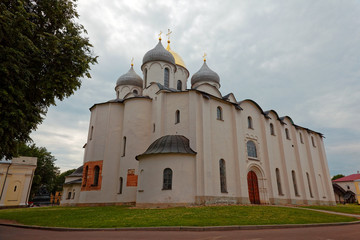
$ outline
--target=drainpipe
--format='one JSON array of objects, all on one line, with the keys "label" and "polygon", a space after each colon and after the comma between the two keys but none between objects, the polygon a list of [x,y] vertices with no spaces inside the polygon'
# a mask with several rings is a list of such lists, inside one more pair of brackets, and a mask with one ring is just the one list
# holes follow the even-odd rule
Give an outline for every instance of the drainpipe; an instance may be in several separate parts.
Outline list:
[{"label": "drainpipe", "polygon": [[11,165],[11,163],[10,163],[7,169],[7,171],[5,177],[4,183],[1,191],[0,199],[1,201],[2,197],[5,186],[8,174],[9,169]]}]

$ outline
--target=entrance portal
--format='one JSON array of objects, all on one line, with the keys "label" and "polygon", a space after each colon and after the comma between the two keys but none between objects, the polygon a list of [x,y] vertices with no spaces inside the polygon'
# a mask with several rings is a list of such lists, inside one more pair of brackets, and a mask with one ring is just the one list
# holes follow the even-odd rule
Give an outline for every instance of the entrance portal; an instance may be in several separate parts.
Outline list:
[{"label": "entrance portal", "polygon": [[249,171],[247,175],[248,186],[249,196],[250,202],[253,204],[260,204],[259,190],[258,185],[258,181],[256,173],[253,171]]}]

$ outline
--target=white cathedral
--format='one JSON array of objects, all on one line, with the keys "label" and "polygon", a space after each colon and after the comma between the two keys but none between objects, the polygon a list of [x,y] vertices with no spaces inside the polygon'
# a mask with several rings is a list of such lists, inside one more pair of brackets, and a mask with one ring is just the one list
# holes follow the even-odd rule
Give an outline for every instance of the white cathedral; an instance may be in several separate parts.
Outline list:
[{"label": "white cathedral", "polygon": [[158,44],[144,55],[141,68],[143,79],[135,72],[132,64],[129,71],[118,78],[115,89],[116,99],[93,105],[90,109],[91,115],[87,142],[85,146],[83,165],[66,179],[61,205],[106,205],[135,204],[141,207],[219,204],[303,204],[334,205],[335,201],[330,178],[322,134],[304,127],[296,125],[289,116],[281,117],[273,110],[265,111],[255,102],[249,99],[238,102],[232,93],[223,96],[220,91],[220,79],[217,73],[210,69],[205,60],[200,70],[191,76],[191,89],[187,89],[187,82],[190,75],[181,57],[170,49],[170,40],[165,50],[160,37]]}]

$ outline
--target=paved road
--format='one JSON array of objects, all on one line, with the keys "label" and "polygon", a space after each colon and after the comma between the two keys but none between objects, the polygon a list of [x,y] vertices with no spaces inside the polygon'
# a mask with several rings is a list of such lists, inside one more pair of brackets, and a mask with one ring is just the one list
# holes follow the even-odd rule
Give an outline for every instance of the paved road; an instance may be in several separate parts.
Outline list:
[{"label": "paved road", "polygon": [[278,229],[250,230],[220,231],[208,231],[204,232],[182,231],[74,231],[55,231],[28,229],[3,226],[0,226],[0,240],[57,240],[59,239],[74,240],[143,240],[141,239],[154,240],[168,239],[175,240],[182,240],[186,239],[193,240],[225,240],[229,239],[250,240],[295,240],[299,239],[310,240],[360,240],[360,224],[352,225],[321,227],[298,228]]}]

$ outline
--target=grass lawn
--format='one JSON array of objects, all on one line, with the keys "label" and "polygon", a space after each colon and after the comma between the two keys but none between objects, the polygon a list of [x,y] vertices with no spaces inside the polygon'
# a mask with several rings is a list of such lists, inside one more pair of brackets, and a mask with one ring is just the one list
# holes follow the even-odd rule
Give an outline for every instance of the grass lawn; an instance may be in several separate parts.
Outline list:
[{"label": "grass lawn", "polygon": [[169,226],[213,226],[236,225],[254,225],[287,224],[322,223],[355,221],[355,218],[326,214],[308,210],[268,206],[220,206],[198,207],[182,207],[162,209],[136,209],[125,206],[108,206],[104,207],[46,207],[36,208],[6,209],[0,210],[0,219],[5,219],[14,220],[22,224],[31,225],[61,227],[90,228],[140,227]]},{"label": "grass lawn", "polygon": [[316,209],[325,210],[337,212],[355,214],[359,214],[360,216],[360,205],[356,204],[348,204],[344,205],[341,204],[334,206],[308,206],[305,208]]}]

